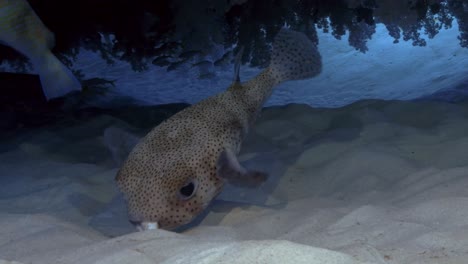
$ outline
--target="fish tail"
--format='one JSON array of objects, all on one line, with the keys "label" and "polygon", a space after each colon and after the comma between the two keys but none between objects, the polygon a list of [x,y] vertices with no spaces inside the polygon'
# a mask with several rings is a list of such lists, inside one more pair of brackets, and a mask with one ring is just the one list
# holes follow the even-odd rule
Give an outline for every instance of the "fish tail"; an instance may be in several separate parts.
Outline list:
[{"label": "fish tail", "polygon": [[29,58],[35,69],[39,74],[43,91],[47,100],[62,96],[72,91],[76,91],[81,90],[81,85],[69,69],[64,65],[49,51],[55,44],[55,38],[53,33],[45,26],[26,0],[0,0],[0,41],[4,44],[10,46]]},{"label": "fish tail", "polygon": [[81,91],[81,85],[80,83],[69,69],[63,64],[50,51],[46,51],[44,55],[39,59],[30,58],[33,64],[36,71],[38,72],[44,94],[47,100],[63,96],[73,91]]},{"label": "fish tail", "polygon": [[283,28],[279,32],[275,38],[273,45],[270,66],[269,64],[269,69],[274,80],[278,83],[290,80],[296,80],[310,78],[318,75],[322,69],[322,63],[320,54],[317,48],[317,45],[310,41],[304,33],[297,32]]},{"label": "fish tail", "polygon": [[55,36],[43,23],[26,0],[17,0],[13,1],[5,0],[0,0],[0,41],[26,55],[32,49],[53,48],[55,44]]}]

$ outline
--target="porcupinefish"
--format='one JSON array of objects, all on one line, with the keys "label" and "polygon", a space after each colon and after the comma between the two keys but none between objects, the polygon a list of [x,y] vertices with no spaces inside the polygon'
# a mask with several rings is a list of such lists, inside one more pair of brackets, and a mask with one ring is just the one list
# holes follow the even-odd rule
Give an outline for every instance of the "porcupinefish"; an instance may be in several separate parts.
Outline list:
[{"label": "porcupinefish", "polygon": [[270,96],[275,86],[283,81],[310,78],[319,74],[322,68],[321,57],[316,46],[304,34],[286,29],[281,29],[275,38],[269,66],[254,78],[241,84],[239,77],[240,58],[236,58],[234,81],[227,90],[197,103],[177,113],[154,128],[134,147],[117,173],[116,182],[126,200],[129,219],[140,230],[159,228],[170,230],[191,222],[196,216],[200,214],[221,191],[225,182],[238,186],[254,188],[266,180],[267,174],[259,171],[248,170],[241,165],[236,156],[239,152],[242,140],[253,124],[263,105]]},{"label": "porcupinefish", "polygon": [[55,36],[43,23],[26,0],[0,0],[0,44],[4,44],[13,48],[24,55],[28,58],[39,75],[44,94],[47,100],[65,95],[73,91],[77,91],[81,90],[81,84],[74,76],[71,71],[54,56],[51,50],[55,44]]}]

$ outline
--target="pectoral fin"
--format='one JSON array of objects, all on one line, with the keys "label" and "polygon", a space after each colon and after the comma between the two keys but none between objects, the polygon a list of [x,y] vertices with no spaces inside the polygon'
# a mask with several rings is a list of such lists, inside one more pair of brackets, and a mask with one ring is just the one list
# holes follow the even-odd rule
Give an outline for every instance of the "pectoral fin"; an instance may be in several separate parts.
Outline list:
[{"label": "pectoral fin", "polygon": [[218,177],[223,178],[231,184],[240,187],[253,188],[257,187],[267,179],[268,175],[263,172],[252,170],[247,170],[239,164],[237,158],[233,152],[229,150],[225,149],[220,155],[217,162],[217,173]]}]

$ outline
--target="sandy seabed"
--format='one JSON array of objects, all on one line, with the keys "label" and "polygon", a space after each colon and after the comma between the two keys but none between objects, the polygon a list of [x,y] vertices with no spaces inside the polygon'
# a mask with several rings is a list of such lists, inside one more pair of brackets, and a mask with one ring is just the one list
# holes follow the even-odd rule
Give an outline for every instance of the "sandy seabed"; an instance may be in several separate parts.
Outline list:
[{"label": "sandy seabed", "polygon": [[303,105],[294,105],[266,108],[245,142],[239,159],[248,168],[262,169],[271,175],[261,189],[249,190],[227,186],[205,214],[189,227],[177,233],[159,230],[136,233],[126,220],[125,207],[113,181],[118,165],[129,149],[151,124],[146,123],[144,128],[112,115],[99,115],[83,119],[67,120],[52,126],[23,131],[1,139],[0,150],[0,255],[1,263],[271,263],[468,263],[468,103],[377,101],[362,101],[342,108],[332,109],[318,109]]}]

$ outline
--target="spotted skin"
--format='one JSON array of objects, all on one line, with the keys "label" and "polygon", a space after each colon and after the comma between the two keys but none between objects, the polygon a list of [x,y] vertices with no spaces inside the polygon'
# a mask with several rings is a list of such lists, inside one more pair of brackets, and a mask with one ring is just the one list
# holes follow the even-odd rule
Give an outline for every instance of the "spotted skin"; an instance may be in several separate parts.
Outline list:
[{"label": "spotted skin", "polygon": [[[253,124],[261,108],[272,92],[273,87],[282,81],[307,78],[318,75],[321,71],[321,58],[315,46],[301,33],[282,29],[275,39],[270,66],[254,78],[244,83],[234,82],[226,91],[206,99],[179,112],[156,127],[143,138],[134,148],[118,172],[116,180],[127,201],[129,220],[138,223],[157,223],[160,228],[172,229],[188,223],[205,209],[208,205],[220,192],[225,182],[229,180],[229,175],[218,175],[219,170],[220,166],[233,166],[234,170],[243,171],[243,168],[234,168],[233,164],[219,164],[220,156],[224,153],[238,154],[243,139]],[[181,188],[193,182],[193,196],[187,197],[181,195]],[[261,172],[244,174],[257,177],[259,182],[253,185],[258,186],[264,179]]]}]

